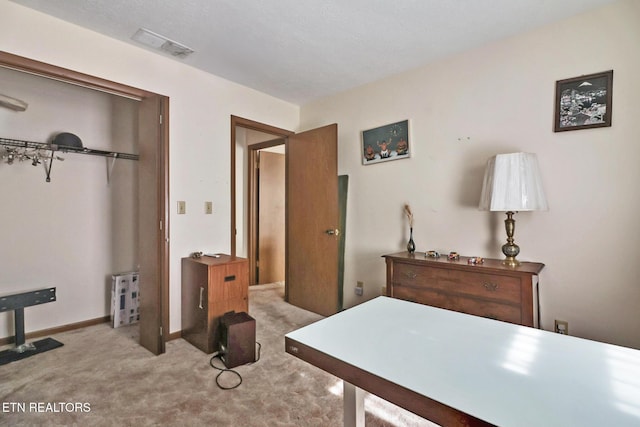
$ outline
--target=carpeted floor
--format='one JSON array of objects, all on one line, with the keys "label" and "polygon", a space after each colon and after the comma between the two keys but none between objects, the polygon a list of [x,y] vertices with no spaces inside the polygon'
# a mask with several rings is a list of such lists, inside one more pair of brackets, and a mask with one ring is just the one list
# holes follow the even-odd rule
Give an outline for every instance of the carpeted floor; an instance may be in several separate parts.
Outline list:
[{"label": "carpeted floor", "polygon": [[[312,426],[325,427],[342,425],[342,385],[339,379],[289,355],[284,352],[284,334],[322,318],[283,301],[284,288],[282,284],[251,286],[249,314],[257,320],[257,340],[262,346],[260,361],[234,369],[244,378],[242,384],[234,390],[220,390],[215,382],[217,371],[209,366],[210,357],[182,339],[168,341],[166,354],[154,356],[137,344],[137,326],[112,329],[107,323],[51,336],[64,343],[63,347],[0,367],[0,426],[232,426],[297,427]],[[429,426],[433,424],[369,394],[365,402],[367,426]],[[236,383],[236,377],[226,372],[220,380],[226,386]]]}]

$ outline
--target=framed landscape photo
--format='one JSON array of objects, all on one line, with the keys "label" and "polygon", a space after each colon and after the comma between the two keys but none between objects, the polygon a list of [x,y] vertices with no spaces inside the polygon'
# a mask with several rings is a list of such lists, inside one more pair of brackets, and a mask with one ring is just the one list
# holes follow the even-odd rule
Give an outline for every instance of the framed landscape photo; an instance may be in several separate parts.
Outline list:
[{"label": "framed landscape photo", "polygon": [[405,120],[368,130],[362,131],[362,164],[367,165],[388,161],[409,158],[411,153],[410,148],[409,133],[408,129],[409,121]]},{"label": "framed landscape photo", "polygon": [[556,81],[555,102],[555,119],[554,132],[611,126],[612,108],[612,91],[613,70]]}]

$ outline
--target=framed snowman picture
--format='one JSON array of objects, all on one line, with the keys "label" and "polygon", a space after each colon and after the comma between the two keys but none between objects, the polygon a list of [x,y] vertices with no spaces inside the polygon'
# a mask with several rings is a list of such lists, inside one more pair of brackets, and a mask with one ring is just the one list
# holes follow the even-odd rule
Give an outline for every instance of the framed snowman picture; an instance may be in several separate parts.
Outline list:
[{"label": "framed snowman picture", "polygon": [[409,136],[409,121],[405,120],[399,122],[393,123],[368,130],[362,131],[362,161],[363,165],[368,165],[388,161],[409,158],[411,154]]}]

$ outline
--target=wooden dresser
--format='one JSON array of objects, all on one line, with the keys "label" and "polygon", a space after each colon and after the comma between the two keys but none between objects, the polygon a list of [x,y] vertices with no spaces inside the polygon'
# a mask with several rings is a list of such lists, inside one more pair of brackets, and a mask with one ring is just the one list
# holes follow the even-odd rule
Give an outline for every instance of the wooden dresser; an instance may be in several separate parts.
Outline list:
[{"label": "wooden dresser", "polygon": [[182,258],[182,302],[181,325],[183,338],[206,353],[217,351],[220,337],[219,322],[222,315],[230,311],[241,312],[248,312],[248,263],[247,259],[225,255],[221,255],[217,258],[204,256],[198,259],[190,258]]},{"label": "wooden dresser", "polygon": [[468,264],[468,257],[461,256],[459,260],[451,261],[445,255],[438,258],[425,257],[424,252],[411,254],[405,252],[382,256],[386,259],[387,281],[387,296],[470,314],[533,327],[539,327],[538,276],[545,264],[522,261],[521,266],[513,268],[502,265],[502,260],[492,259],[484,259],[484,263],[475,265]]}]

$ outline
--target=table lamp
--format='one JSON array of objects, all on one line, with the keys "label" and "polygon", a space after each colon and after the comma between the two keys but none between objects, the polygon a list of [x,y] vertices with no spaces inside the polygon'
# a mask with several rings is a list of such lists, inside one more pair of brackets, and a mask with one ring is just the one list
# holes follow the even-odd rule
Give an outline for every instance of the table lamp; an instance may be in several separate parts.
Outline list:
[{"label": "table lamp", "polygon": [[536,155],[531,153],[512,153],[496,155],[488,160],[485,172],[482,191],[479,206],[480,210],[497,211],[505,211],[507,216],[505,223],[507,237],[507,243],[501,247],[506,259],[502,262],[506,266],[515,267],[521,264],[516,258],[521,249],[514,242],[515,221],[513,217],[514,212],[521,211],[547,210],[548,208],[538,167]]}]

